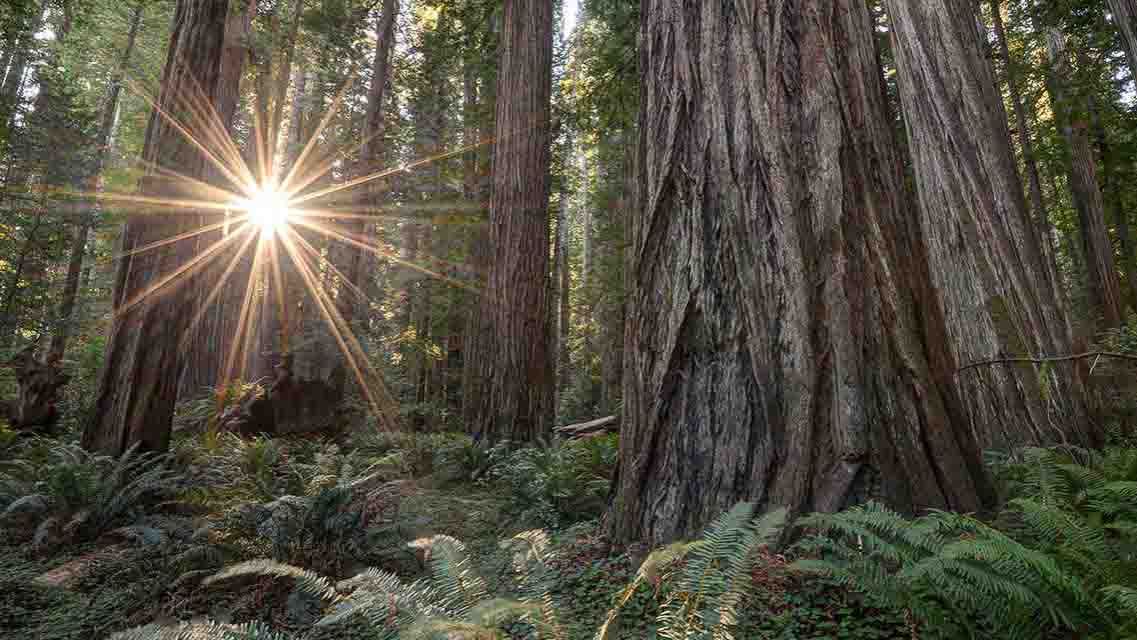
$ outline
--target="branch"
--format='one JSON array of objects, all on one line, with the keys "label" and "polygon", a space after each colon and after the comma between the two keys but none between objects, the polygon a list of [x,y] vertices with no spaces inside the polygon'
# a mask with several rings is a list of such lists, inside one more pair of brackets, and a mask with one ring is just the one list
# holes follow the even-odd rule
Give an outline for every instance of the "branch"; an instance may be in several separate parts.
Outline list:
[{"label": "branch", "polygon": [[1137,355],[1114,352],[1096,351],[1064,356],[1031,358],[1027,357],[1013,357],[974,362],[957,369],[957,374],[969,369],[977,368],[981,366],[1008,363],[1027,363],[1036,364],[1075,361],[1096,357],[1106,357],[1126,360],[1137,361]]}]

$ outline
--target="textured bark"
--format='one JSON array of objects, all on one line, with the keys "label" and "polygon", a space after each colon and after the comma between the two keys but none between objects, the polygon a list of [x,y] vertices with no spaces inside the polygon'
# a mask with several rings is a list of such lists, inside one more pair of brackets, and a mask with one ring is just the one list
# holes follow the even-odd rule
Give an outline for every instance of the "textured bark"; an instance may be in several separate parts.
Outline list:
[{"label": "textured bark", "polygon": [[2,366],[13,369],[17,385],[17,397],[7,404],[6,418],[11,426],[18,429],[44,430],[52,427],[58,418],[56,407],[59,389],[66,385],[71,377],[62,373],[59,366],[59,359],[48,356],[46,360],[36,358],[35,347],[31,346],[25,349]]},{"label": "textured bark", "polygon": [[1010,54],[1005,27],[1002,15],[1002,0],[991,0],[991,8],[1000,57],[1005,70],[1006,80],[1015,118],[1015,122],[1024,164],[1028,180],[1030,202],[1040,246],[1044,253],[1047,268],[1046,274],[1050,281],[1050,290],[1061,290],[1057,274],[1055,258],[1056,254],[1053,238],[1054,234],[1045,203],[1041,183],[1041,177],[1030,129],[1031,119],[1028,115],[1027,107],[1023,99],[1017,68]]},{"label": "textured bark", "polygon": [[1137,0],[1109,0],[1109,6],[1121,37],[1123,47],[1126,53],[1132,75],[1137,79]]},{"label": "textured bark", "polygon": [[[179,392],[182,397],[197,396],[225,386],[233,378],[243,373],[239,364],[245,362],[241,341],[239,317],[251,271],[251,251],[238,258],[237,253],[242,243],[236,241],[217,254],[196,281],[200,289],[197,294],[207,305],[183,342],[187,352]],[[201,127],[213,132],[222,131],[232,139],[235,118],[241,95],[241,81],[251,57],[251,30],[257,7],[256,0],[245,0],[240,6],[230,7],[220,62],[220,77],[208,124]],[[208,246],[220,241],[235,228],[224,228],[198,235],[198,246]],[[222,184],[227,181],[215,168],[209,167],[204,178],[209,182]],[[237,266],[225,281],[222,289],[217,289],[234,258],[238,260]],[[233,371],[229,370],[231,354],[233,358]]]},{"label": "textured bark", "polygon": [[547,0],[504,0],[496,109],[493,176],[489,228],[490,265],[486,286],[481,299],[481,328],[476,358],[479,371],[470,390],[475,406],[469,429],[487,440],[533,441],[550,433],[553,414],[554,363],[551,359],[548,310],[550,117],[553,5]]},{"label": "textured bark", "polygon": [[1068,148],[1068,179],[1078,217],[1083,250],[1086,260],[1086,276],[1093,316],[1090,323],[1091,333],[1120,326],[1123,318],[1121,297],[1112,241],[1105,223],[1105,207],[1098,181],[1096,158],[1091,147],[1088,118],[1091,112],[1086,100],[1068,87],[1072,73],[1064,36],[1053,28],[1047,32],[1048,55],[1051,65],[1047,83],[1060,130]]},{"label": "textured bark", "polygon": [[924,256],[907,210],[873,40],[872,23],[864,0],[727,1],[646,0],[642,5],[638,188],[629,234],[630,263],[620,456],[610,528],[617,539],[662,542],[695,534],[711,519],[741,499],[803,511],[832,511],[870,496],[907,511],[931,507],[977,510],[986,496],[978,449],[959,413],[936,305],[918,296]]},{"label": "textured bark", "polygon": [[[481,146],[467,154],[466,175],[467,199],[477,207],[470,228],[467,249],[469,270],[477,276],[476,284],[484,286],[484,276],[488,270],[488,253],[487,206],[492,176],[492,150]],[[473,392],[479,371],[478,357],[482,331],[480,298],[475,298],[468,307],[463,330],[461,387],[462,393],[462,416],[468,418],[476,413],[477,401]],[[483,138],[487,138],[493,134],[493,118],[480,118],[479,101],[493,106],[496,94],[495,84],[482,77],[484,90],[479,92],[474,77],[472,61],[468,61],[466,71],[467,79],[464,99],[466,107],[464,115],[464,143],[471,145]],[[491,33],[497,24],[491,19]]]},{"label": "textured bark", "polygon": [[[974,4],[969,0],[888,0],[900,92],[908,132],[920,210],[919,219],[929,257],[931,294],[943,311],[953,368],[1004,355],[1071,353],[1070,325],[1059,303],[1062,295],[1047,284],[1045,261],[1033,233],[1001,102],[990,97],[998,92],[975,27]],[[1071,367],[1040,372],[1028,367],[991,366],[969,370],[958,377],[960,396],[965,403],[967,422],[980,446],[987,448],[1064,440],[1087,443],[1095,434],[1085,419],[1085,392]],[[1049,375],[1049,385],[1040,386],[1039,373]]]},{"label": "textured bark", "polygon": [[[137,442],[150,451],[167,449],[183,359],[181,340],[198,301],[193,279],[183,274],[160,292],[132,305],[138,296],[189,262],[198,247],[192,239],[177,241],[160,251],[128,252],[187,231],[200,224],[200,216],[179,213],[175,215],[136,214],[127,219],[122,232],[123,258],[119,260],[113,302],[115,312],[92,418],[83,435],[83,445],[89,449],[118,455]],[[168,52],[157,103],[167,113],[184,116],[192,92],[212,104],[218,95],[228,0],[180,0],[177,4]],[[148,163],[194,178],[207,176],[206,160],[195,147],[155,110],[147,128],[143,154]],[[177,186],[150,174],[139,184],[142,195],[163,197],[177,193]]]}]

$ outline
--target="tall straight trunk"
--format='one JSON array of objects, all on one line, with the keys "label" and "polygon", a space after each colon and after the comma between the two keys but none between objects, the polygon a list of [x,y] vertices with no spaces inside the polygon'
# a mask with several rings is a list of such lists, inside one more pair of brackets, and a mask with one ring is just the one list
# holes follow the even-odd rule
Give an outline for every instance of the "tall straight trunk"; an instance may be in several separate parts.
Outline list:
[{"label": "tall straight trunk", "polygon": [[1090,109],[1087,101],[1068,88],[1072,71],[1064,37],[1060,32],[1052,29],[1047,32],[1047,46],[1051,67],[1047,83],[1061,132],[1068,148],[1068,176],[1075,207],[1078,213],[1083,251],[1086,258],[1086,274],[1091,306],[1096,317],[1090,323],[1093,333],[1101,329],[1114,328],[1121,325],[1123,317],[1120,289],[1114,258],[1114,249],[1105,221],[1104,203],[1098,181],[1096,158],[1091,147],[1088,118]]},{"label": "tall straight trunk", "polygon": [[1010,54],[1005,26],[1002,15],[1002,0],[992,0],[990,2],[1000,58],[1005,70],[1006,80],[1015,118],[1015,122],[1024,164],[1028,179],[1030,202],[1040,246],[1047,264],[1047,275],[1051,280],[1051,288],[1059,288],[1055,267],[1055,248],[1053,242],[1053,230],[1045,203],[1041,183],[1041,174],[1039,170],[1034,144],[1030,132],[1030,118],[1023,98],[1017,67]]},{"label": "tall straight trunk", "polygon": [[[356,176],[362,176],[376,170],[381,159],[385,98],[389,74],[389,63],[395,38],[394,27],[399,8],[399,0],[384,0],[377,31],[377,38],[372,67],[372,76],[368,94],[363,133],[363,141],[356,169]],[[355,291],[361,290],[365,276],[366,254],[361,247],[341,247],[340,269]],[[344,322],[344,326],[351,327],[360,314],[358,295],[342,286],[336,299],[337,309]],[[360,217],[345,221],[344,226],[350,235],[366,243],[367,222]],[[364,203],[375,204],[382,193],[378,185],[369,182],[362,189]],[[345,390],[341,383],[336,393],[341,397]]]},{"label": "tall straight trunk", "polygon": [[[167,449],[183,359],[181,340],[198,302],[193,278],[183,274],[157,293],[144,294],[191,260],[198,247],[193,239],[182,239],[158,251],[132,252],[154,242],[162,242],[197,227],[202,216],[183,213],[164,215],[135,214],[129,217],[122,230],[122,257],[118,265],[113,303],[114,315],[91,422],[86,427],[82,441],[85,448],[118,455],[136,443],[149,450]],[[219,93],[228,0],[178,0],[157,105],[163,112],[185,120],[192,95],[214,103]],[[143,156],[148,163],[193,178],[207,176],[207,159],[155,108],[146,131]],[[178,195],[185,187],[153,173],[141,179],[140,191],[144,196],[163,197]]]},{"label": "tall straight trunk", "polygon": [[490,266],[480,311],[482,327],[477,357],[479,369],[474,382],[475,411],[469,426],[475,434],[490,441],[532,442],[551,433],[554,401],[547,299],[549,270],[550,113],[553,28],[552,3],[545,0],[504,0],[496,111],[493,177],[489,229]]},{"label": "tall straight trunk", "polygon": [[[84,187],[91,191],[96,190],[108,154],[124,79],[124,71],[132,56],[145,8],[144,2],[136,5],[132,15],[126,43],[116,68],[111,77],[102,109],[102,118],[95,142],[96,146],[94,158]],[[65,352],[71,329],[89,233],[94,220],[92,211],[83,215],[76,228],[71,247],[64,287],[49,351],[48,360],[60,360]],[[93,202],[87,206],[93,208]]]},{"label": "tall straight trunk", "polygon": [[1124,187],[1120,185],[1114,147],[1110,140],[1105,127],[1102,110],[1095,97],[1091,95],[1089,104],[1095,141],[1102,168],[1102,193],[1108,199],[1119,242],[1123,268],[1130,294],[1129,308],[1137,310],[1137,256],[1134,252],[1133,240],[1129,226],[1128,216],[1124,202]]},{"label": "tall straight trunk", "polygon": [[[216,257],[197,280],[200,298],[208,303],[183,343],[187,351],[179,392],[180,396],[189,397],[223,386],[243,372],[238,364],[245,362],[239,315],[250,278],[252,257],[250,251],[238,258],[239,243],[233,243]],[[221,130],[231,138],[234,131],[235,118],[241,95],[241,81],[250,60],[252,24],[257,8],[256,0],[244,0],[243,4],[231,6],[225,29],[224,45],[220,62],[220,79],[213,107],[210,130]],[[226,234],[237,231],[235,226],[202,234],[198,238],[199,246],[207,246],[222,240]],[[219,173],[211,168],[206,177],[209,182],[225,182]],[[235,258],[239,262],[227,278],[222,278]]]},{"label": "tall straight trunk", "polygon": [[291,21],[286,39],[284,58],[276,74],[276,80],[272,99],[273,103],[273,109],[272,116],[269,122],[273,133],[274,148],[280,134],[284,105],[286,100],[288,87],[292,74],[292,70],[300,24],[303,16],[304,0],[294,0],[291,16]]},{"label": "tall straight trunk", "polygon": [[[489,257],[487,215],[492,173],[492,150],[479,145],[469,152],[466,168],[467,200],[474,208],[468,239],[467,249],[469,270],[474,274],[475,284],[484,289]],[[462,416],[467,419],[476,412],[477,402],[474,391],[480,364],[477,360],[480,350],[482,325],[480,298],[475,297],[468,306],[463,329],[461,386],[462,398]],[[484,70],[481,78],[483,90],[478,92],[472,62],[467,60],[464,121],[464,143],[473,146],[478,140],[492,136],[494,127],[492,118],[483,118],[478,104],[494,105],[496,98],[496,83],[489,82]],[[495,30],[496,22],[491,18],[490,32]]]},{"label": "tall straight trunk", "polygon": [[35,35],[42,29],[50,4],[50,0],[43,0],[37,12],[33,17],[28,29],[13,39],[14,50],[11,56],[8,71],[0,88],[0,132],[7,130],[20,103],[24,76],[31,61],[30,57],[35,39]]},{"label": "tall straight trunk", "polygon": [[1137,79],[1137,0],[1109,0],[1109,5],[1115,23],[1120,33],[1123,47],[1126,53],[1132,75]]},{"label": "tall straight trunk", "polygon": [[[552,350],[555,356],[557,389],[561,391],[567,388],[570,368],[570,356],[568,346],[568,341],[571,323],[571,277],[568,260],[568,227],[570,191],[564,188],[560,194],[556,230],[556,241],[554,249],[554,271],[556,331],[554,335],[554,345]],[[570,135],[570,141],[567,146],[570,154],[573,148]]]},{"label": "tall straight trunk", "polygon": [[[983,56],[972,0],[888,0],[901,99],[909,138],[919,207],[919,219],[930,263],[930,295],[944,312],[952,369],[1008,355],[1067,354],[1072,350],[1070,325],[1059,302],[1062,294],[1048,283],[1045,260],[1031,225],[1002,104],[991,97],[997,92],[990,64]],[[966,422],[982,448],[992,448],[1066,440],[1089,443],[1095,437],[1086,419],[1085,392],[1071,365],[1040,371],[1030,367],[991,365],[960,371],[956,378],[966,410]],[[1039,380],[1042,374],[1049,378],[1045,388]]]},{"label": "tall straight trunk", "polygon": [[872,496],[909,511],[928,507],[977,510],[985,494],[978,447],[960,420],[940,335],[924,335],[919,313],[938,318],[915,294],[924,257],[906,205],[873,42],[872,22],[864,0],[757,1],[744,13],[733,0],[644,0],[641,11],[641,92],[636,207],[629,225],[631,261],[619,468],[610,527],[616,539],[661,542],[689,536],[740,499],[802,511],[831,511]]}]

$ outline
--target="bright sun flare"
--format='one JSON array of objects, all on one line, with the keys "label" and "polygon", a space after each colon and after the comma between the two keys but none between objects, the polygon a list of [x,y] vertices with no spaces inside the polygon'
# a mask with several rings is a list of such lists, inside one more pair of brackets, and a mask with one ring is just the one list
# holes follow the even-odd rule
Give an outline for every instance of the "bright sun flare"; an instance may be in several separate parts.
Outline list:
[{"label": "bright sun flare", "polygon": [[269,190],[259,192],[252,198],[244,203],[244,207],[249,214],[251,222],[266,232],[270,233],[287,223],[289,216],[289,206],[287,198],[281,193]]}]

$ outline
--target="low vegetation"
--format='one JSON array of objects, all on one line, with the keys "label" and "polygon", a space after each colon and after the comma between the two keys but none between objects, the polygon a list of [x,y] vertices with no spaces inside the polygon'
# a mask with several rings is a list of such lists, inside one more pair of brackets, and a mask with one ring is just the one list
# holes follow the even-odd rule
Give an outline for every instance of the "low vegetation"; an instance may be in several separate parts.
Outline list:
[{"label": "low vegetation", "polygon": [[130,451],[118,460],[94,455],[58,439],[14,438],[4,445],[0,467],[0,559],[0,628],[5,638],[421,638],[615,640],[619,639],[1073,637],[1113,639],[1137,637],[1137,447],[1121,441],[1100,452],[1071,448],[1027,449],[989,458],[1003,495],[1003,507],[988,518],[936,511],[911,520],[874,502],[836,514],[813,514],[790,520],[784,511],[764,513],[742,503],[712,523],[701,538],[653,550],[615,547],[604,538],[601,524],[617,442],[612,435],[526,447],[485,447],[465,435],[389,433],[369,429],[333,440],[248,438],[205,432],[181,437],[167,456]]}]

